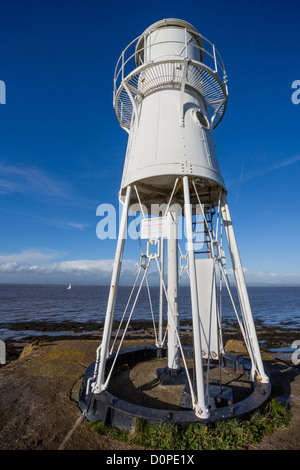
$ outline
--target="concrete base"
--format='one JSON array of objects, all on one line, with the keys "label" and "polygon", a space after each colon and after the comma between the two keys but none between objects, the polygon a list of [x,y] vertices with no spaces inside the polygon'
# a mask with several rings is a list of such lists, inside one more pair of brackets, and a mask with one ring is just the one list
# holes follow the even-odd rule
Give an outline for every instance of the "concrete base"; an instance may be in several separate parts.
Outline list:
[{"label": "concrete base", "polygon": [[[218,385],[209,385],[210,406],[214,409],[226,406],[229,406],[233,404],[233,393],[231,388],[222,386],[222,388]],[[190,391],[188,384],[187,384],[181,396],[180,405],[183,408],[192,409],[192,403]]]},{"label": "concrete base", "polygon": [[156,372],[161,384],[164,385],[179,385],[186,384],[187,382],[187,378],[185,370],[183,367],[181,367],[177,369],[172,369],[167,366],[167,367],[163,368],[159,368]]}]

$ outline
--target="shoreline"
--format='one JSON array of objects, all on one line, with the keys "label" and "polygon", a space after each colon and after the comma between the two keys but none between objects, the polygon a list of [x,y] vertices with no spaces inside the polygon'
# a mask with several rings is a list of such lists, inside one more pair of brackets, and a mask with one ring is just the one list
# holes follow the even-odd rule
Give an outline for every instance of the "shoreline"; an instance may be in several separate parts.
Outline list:
[{"label": "shoreline", "polygon": [[[6,363],[17,360],[25,346],[34,342],[50,342],[64,340],[97,340],[101,341],[104,322],[88,322],[84,323],[73,321],[60,322],[38,321],[30,321],[28,322],[19,322],[7,324],[0,324],[0,328],[9,330],[11,336],[4,340],[6,347]],[[256,331],[261,350],[266,351],[273,349],[290,348],[293,342],[300,339],[300,327],[274,326],[266,326],[262,324],[256,324]],[[130,339],[138,340],[143,339],[148,340],[155,339],[153,324],[151,321],[135,320],[130,323],[126,336]],[[243,340],[237,324],[231,324],[223,325],[223,341],[225,345],[228,340]],[[181,340],[183,345],[192,345],[192,319],[181,321]],[[117,331],[119,322],[114,322],[113,327],[113,333]],[[167,325],[164,323],[164,330]]]}]

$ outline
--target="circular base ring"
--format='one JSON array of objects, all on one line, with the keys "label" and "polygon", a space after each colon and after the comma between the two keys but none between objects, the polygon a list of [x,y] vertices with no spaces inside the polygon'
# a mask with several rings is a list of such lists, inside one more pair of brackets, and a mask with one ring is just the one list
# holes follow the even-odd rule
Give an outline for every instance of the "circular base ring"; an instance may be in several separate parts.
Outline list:
[{"label": "circular base ring", "polygon": [[[271,391],[271,383],[265,383],[255,382],[252,393],[244,399],[234,404],[210,410],[210,417],[206,419],[197,418],[193,410],[173,411],[145,407],[131,403],[115,396],[106,390],[100,393],[94,394],[92,391],[86,396],[86,387],[88,379],[93,377],[95,363],[93,363],[87,368],[79,393],[79,407],[88,420],[101,421],[106,425],[112,425],[118,428],[128,430],[134,430],[137,419],[142,419],[149,424],[170,423],[177,424],[183,427],[187,427],[193,423],[211,423],[222,420],[244,416],[256,410],[266,402],[270,395]],[[142,361],[146,361],[158,357],[162,357],[166,355],[166,349],[161,349],[154,347],[147,347],[127,350],[120,352],[115,365],[129,364],[130,366]],[[223,365],[243,372],[248,375],[252,367],[250,362],[233,355],[225,354],[222,358]],[[108,370],[114,358],[114,354],[107,361],[106,366]],[[192,355],[192,348],[184,348],[185,353]]]}]

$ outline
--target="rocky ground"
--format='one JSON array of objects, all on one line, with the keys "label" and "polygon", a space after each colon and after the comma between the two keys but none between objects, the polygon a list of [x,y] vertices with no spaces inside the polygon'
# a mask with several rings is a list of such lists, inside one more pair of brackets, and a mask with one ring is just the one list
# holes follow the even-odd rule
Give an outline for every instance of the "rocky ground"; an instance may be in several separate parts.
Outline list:
[{"label": "rocky ground", "polygon": [[[7,364],[0,367],[0,450],[135,450],[139,448],[96,434],[88,422],[84,419],[78,406],[78,392],[85,369],[95,360],[95,352],[101,338],[101,330],[81,331],[77,328],[75,336],[66,338],[58,338],[47,336],[7,342]],[[269,349],[292,345],[293,341],[300,339],[300,331],[275,328],[266,329],[259,326],[257,330],[262,349],[265,368],[271,379],[274,392],[281,401],[289,405],[292,416],[291,424],[286,428],[278,430],[271,436],[267,436],[254,449],[300,450],[300,369],[288,360],[274,354],[270,354]],[[154,344],[148,325],[139,325],[131,329],[129,338],[124,347],[134,347],[141,344]],[[225,340],[233,340],[227,346],[233,350],[239,349],[240,342],[235,329],[227,329]],[[187,345],[190,341],[190,332],[189,325],[185,325],[183,340]]]}]

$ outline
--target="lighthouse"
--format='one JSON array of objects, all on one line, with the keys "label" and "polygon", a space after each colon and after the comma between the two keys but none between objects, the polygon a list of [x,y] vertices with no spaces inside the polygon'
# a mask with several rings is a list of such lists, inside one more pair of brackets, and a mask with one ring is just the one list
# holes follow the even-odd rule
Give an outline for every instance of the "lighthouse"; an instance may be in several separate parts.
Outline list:
[{"label": "lighthouse", "polygon": [[[117,363],[123,341],[142,287],[146,285],[150,265],[156,266],[160,284],[160,298],[154,351],[166,354],[167,366],[158,375],[162,384],[185,380],[189,390],[190,406],[187,422],[195,420],[205,422],[219,415],[212,410],[208,373],[210,365],[215,361],[224,364],[228,358],[223,347],[220,286],[226,289],[232,302],[232,309],[249,355],[249,375],[257,390],[262,387],[264,400],[270,392],[269,380],[264,370],[239,252],[227,199],[227,190],[221,172],[216,152],[213,133],[224,117],[228,98],[227,76],[222,58],[215,45],[205,38],[189,22],[169,17],[152,24],[122,52],[115,69],[113,105],[121,128],[129,134],[119,195],[123,207],[108,299],[102,340],[83,386],[82,398],[87,414],[95,415],[98,405],[100,418],[104,420],[109,407],[111,416],[119,416],[116,422],[122,422],[120,409],[116,411],[107,391],[114,367]],[[134,284],[136,295],[128,312],[128,320],[116,352],[112,352],[112,330],[130,209],[134,207],[142,218],[138,235],[146,248],[137,253],[139,283]],[[180,298],[179,279],[183,270],[188,274],[192,323],[194,376],[190,376],[180,336]],[[231,262],[239,301],[237,306],[233,297],[226,268],[225,241]],[[163,298],[167,305],[167,329],[163,332]],[[185,243],[180,245],[179,222],[183,220]],[[203,243],[199,245],[199,234],[202,234]],[[159,421],[164,420],[158,411]]]}]

